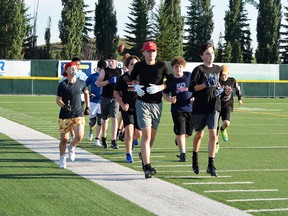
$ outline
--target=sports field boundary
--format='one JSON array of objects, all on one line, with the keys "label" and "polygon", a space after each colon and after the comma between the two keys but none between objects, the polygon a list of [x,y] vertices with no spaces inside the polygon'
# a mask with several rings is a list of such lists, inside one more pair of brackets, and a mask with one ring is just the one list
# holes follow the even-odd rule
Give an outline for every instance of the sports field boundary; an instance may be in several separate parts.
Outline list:
[{"label": "sports field boundary", "polygon": [[[151,179],[145,179],[143,172],[136,171],[103,158],[80,148],[76,148],[76,158],[75,162],[67,162],[67,169],[99,185],[153,213],[159,215],[192,215],[196,216],[209,215],[219,215],[223,216],[227,215],[250,215],[243,211],[205,197],[196,193],[159,179],[154,177]],[[0,116],[0,132],[4,134],[35,152],[40,154],[58,164],[59,156],[59,152],[58,148],[59,140],[40,132],[27,127],[4,118]]]}]

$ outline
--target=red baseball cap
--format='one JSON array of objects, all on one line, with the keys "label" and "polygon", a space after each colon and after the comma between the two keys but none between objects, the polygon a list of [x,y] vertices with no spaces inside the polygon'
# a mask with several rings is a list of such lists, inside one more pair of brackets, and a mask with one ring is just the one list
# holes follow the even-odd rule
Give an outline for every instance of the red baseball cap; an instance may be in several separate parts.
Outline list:
[{"label": "red baseball cap", "polygon": [[156,51],[157,50],[157,46],[154,42],[150,41],[149,41],[145,43],[144,42],[143,49],[141,50],[149,52],[152,51]]},{"label": "red baseball cap", "polygon": [[74,62],[68,62],[70,63],[66,63],[64,69],[66,71],[68,67],[75,66],[76,66],[78,65]]}]

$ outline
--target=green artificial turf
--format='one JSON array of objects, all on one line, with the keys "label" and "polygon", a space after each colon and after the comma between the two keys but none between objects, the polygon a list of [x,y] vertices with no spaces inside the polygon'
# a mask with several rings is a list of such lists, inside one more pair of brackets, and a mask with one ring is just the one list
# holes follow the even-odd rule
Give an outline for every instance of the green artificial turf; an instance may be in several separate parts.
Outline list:
[{"label": "green artificial turf", "polygon": [[[157,177],[231,206],[244,210],[254,210],[248,213],[255,215],[288,215],[288,201],[288,186],[287,182],[288,176],[288,147],[287,143],[288,131],[288,99],[258,98],[243,98],[244,105],[240,108],[235,102],[235,109],[232,115],[231,125],[228,130],[229,142],[223,142],[219,136],[220,149],[215,159],[215,164],[219,177],[213,179],[205,173],[208,161],[207,145],[208,139],[208,133],[206,129],[199,154],[199,162],[201,171],[199,175],[194,174],[191,169],[192,137],[186,139],[188,163],[179,163],[176,155],[180,153],[174,143],[175,138],[169,103],[164,103],[163,114],[151,155],[151,163],[158,169]],[[2,136],[5,140],[2,142],[1,151],[9,151],[8,155],[1,153],[1,174],[1,194],[6,194],[2,201],[10,212],[27,210],[27,214],[39,211],[43,214],[52,208],[56,215],[60,211],[52,206],[65,205],[65,213],[79,205],[76,210],[83,211],[88,214],[93,211],[99,209],[99,203],[105,205],[98,213],[113,215],[114,210],[118,211],[119,215],[124,215],[125,209],[110,204],[112,195],[116,201],[111,203],[125,202],[119,196],[114,196],[108,191],[68,171],[62,171],[57,168],[56,164],[34,153],[25,153],[23,157],[19,152],[31,152],[20,145]],[[4,117],[32,128],[54,137],[59,138],[57,121],[59,109],[55,102],[56,96],[0,96],[0,116]],[[85,137],[79,146],[91,152],[141,172],[141,164],[138,158],[139,146],[134,149],[134,157],[135,163],[131,164],[124,163],[125,155],[124,143],[119,141],[120,150],[96,148],[94,144],[87,140],[88,123],[89,119],[86,117]],[[69,198],[69,184],[79,184],[73,196]],[[25,208],[26,201],[30,196],[33,201],[29,208]],[[146,212],[130,203],[128,209],[133,209]],[[273,211],[253,212],[258,209],[274,209]],[[282,200],[256,200],[264,198],[274,199],[279,198],[285,198]],[[108,142],[110,142],[110,129],[108,129]],[[22,158],[27,163],[21,163],[18,157]],[[60,187],[63,191],[59,196]],[[43,188],[48,188],[47,194]],[[6,157],[13,159],[7,161]],[[269,190],[260,192],[259,190]]]}]

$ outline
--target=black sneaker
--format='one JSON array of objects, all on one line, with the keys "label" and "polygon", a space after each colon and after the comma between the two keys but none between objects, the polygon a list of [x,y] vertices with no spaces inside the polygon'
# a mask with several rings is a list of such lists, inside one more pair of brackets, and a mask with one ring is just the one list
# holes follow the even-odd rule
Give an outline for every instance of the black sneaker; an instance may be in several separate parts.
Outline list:
[{"label": "black sneaker", "polygon": [[154,168],[150,166],[152,165],[148,164],[143,167],[143,168],[146,180],[148,178],[150,178],[155,174],[157,173],[157,170]]},{"label": "black sneaker", "polygon": [[198,162],[194,162],[193,160],[192,166],[192,170],[193,170],[195,174],[199,174],[200,170],[199,167]]},{"label": "black sneaker", "polygon": [[214,176],[217,177],[216,168],[213,166],[212,165],[208,165],[206,172],[206,173],[212,175],[210,176]]},{"label": "black sneaker", "polygon": [[107,149],[107,147],[106,138],[102,137],[102,148]]},{"label": "black sneaker", "polygon": [[116,149],[118,149],[118,146],[116,140],[112,140],[111,143],[111,148]]},{"label": "black sneaker", "polygon": [[122,141],[124,141],[125,136],[125,132],[120,132],[119,136],[119,140]]},{"label": "black sneaker", "polygon": [[175,155],[180,159],[179,162],[187,162],[186,154],[184,153],[179,154],[181,155]]}]

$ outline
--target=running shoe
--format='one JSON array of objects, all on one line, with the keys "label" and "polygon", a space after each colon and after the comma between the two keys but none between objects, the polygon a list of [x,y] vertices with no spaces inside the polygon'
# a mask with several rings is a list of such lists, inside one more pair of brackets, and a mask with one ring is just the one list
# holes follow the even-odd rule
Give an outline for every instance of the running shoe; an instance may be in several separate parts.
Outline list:
[{"label": "running shoe", "polygon": [[75,161],[75,146],[73,147],[71,147],[71,144],[68,144],[68,148],[69,158],[71,161]]},{"label": "running shoe", "polygon": [[93,131],[89,130],[88,135],[88,140],[91,141],[92,141],[93,137]]},{"label": "running shoe", "polygon": [[220,148],[220,145],[218,141],[216,144],[216,148],[215,153],[219,153],[218,152]]},{"label": "running shoe", "polygon": [[208,165],[206,172],[206,173],[212,175],[210,176],[214,176],[217,177],[216,168],[213,166],[212,165]]},{"label": "running shoe", "polygon": [[222,130],[220,130],[223,141],[227,142],[228,140],[228,134],[226,129]]},{"label": "running shoe", "polygon": [[60,156],[59,167],[61,169],[66,169],[67,168],[66,161],[66,157],[64,156]]},{"label": "running shoe", "polygon": [[99,139],[95,138],[95,139],[94,143],[96,147],[101,147],[101,144]]},{"label": "running shoe", "polygon": [[126,153],[126,160],[124,160],[128,163],[133,163],[134,162],[132,154],[128,153]]},{"label": "running shoe", "polygon": [[186,154],[184,153],[179,154],[181,155],[175,155],[179,158],[179,162],[187,162]]}]

